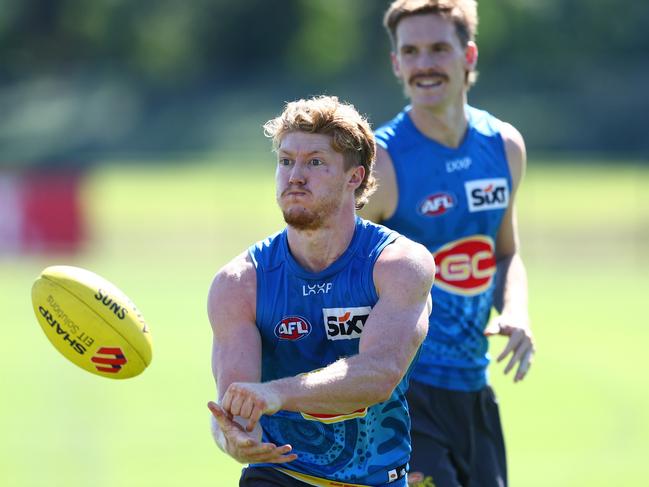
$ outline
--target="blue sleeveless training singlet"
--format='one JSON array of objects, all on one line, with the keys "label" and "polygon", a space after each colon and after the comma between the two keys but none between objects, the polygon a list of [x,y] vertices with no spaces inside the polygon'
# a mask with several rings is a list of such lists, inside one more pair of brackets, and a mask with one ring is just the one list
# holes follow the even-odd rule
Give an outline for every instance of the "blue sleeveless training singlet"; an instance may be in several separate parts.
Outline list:
[{"label": "blue sleeveless training singlet", "polygon": [[441,388],[464,391],[477,391],[487,384],[488,342],[483,333],[492,308],[496,266],[494,251],[496,236],[509,202],[512,183],[503,141],[500,134],[501,122],[486,112],[467,106],[468,126],[464,140],[457,149],[448,148],[424,136],[411,121],[409,106],[376,132],[377,143],[389,153],[394,165],[398,190],[398,203],[394,214],[382,224],[426,246],[435,256],[437,272],[432,292],[433,310],[429,322],[429,330],[411,379]]},{"label": "blue sleeveless training singlet", "polygon": [[[326,269],[315,274],[301,267],[291,255],[285,230],[251,246],[249,252],[256,270],[257,282],[257,313],[256,322],[262,338],[262,382],[293,376],[322,368],[341,358],[357,354],[365,321],[378,298],[373,281],[373,269],[377,258],[384,248],[398,238],[400,234],[358,218],[351,243],[343,255]],[[263,441],[278,445],[291,444],[298,460],[284,464],[256,464],[274,467],[287,474],[313,485],[372,485],[405,486],[405,473],[410,454],[409,421],[405,397],[407,374],[388,401],[342,415],[281,411],[273,415],[262,417]],[[396,340],[399,332],[394,329]]]}]

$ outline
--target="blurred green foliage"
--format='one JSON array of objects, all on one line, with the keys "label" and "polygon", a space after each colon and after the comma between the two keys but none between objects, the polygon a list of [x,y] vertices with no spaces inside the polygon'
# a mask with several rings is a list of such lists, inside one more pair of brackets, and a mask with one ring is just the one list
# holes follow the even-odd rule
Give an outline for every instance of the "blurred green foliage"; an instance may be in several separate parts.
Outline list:
[{"label": "blurred green foliage", "polygon": [[[390,0],[192,0],[140,0],[0,0],[0,108],[0,164],[87,160],[130,153],[155,154],[234,148],[240,141],[223,134],[229,123],[252,114],[256,122],[237,132],[241,138],[253,138],[263,120],[278,111],[285,100],[326,92],[351,100],[378,125],[396,112],[404,101],[389,67],[389,42],[380,22]],[[584,150],[623,153],[649,159],[649,139],[645,135],[649,98],[643,95],[649,83],[649,3],[630,0],[479,0],[480,81],[471,94],[471,101],[519,127],[533,150],[573,151]]]}]

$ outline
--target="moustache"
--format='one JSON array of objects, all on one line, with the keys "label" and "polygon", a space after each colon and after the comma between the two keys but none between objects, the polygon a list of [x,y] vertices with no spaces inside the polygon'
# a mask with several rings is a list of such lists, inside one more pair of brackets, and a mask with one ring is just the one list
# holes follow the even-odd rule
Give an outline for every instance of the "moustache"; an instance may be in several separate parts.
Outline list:
[{"label": "moustache", "polygon": [[442,78],[443,80],[448,81],[449,77],[444,73],[437,71],[426,71],[428,72],[417,73],[413,74],[408,80],[409,84],[413,84],[415,82],[419,79],[423,78],[436,77]]}]

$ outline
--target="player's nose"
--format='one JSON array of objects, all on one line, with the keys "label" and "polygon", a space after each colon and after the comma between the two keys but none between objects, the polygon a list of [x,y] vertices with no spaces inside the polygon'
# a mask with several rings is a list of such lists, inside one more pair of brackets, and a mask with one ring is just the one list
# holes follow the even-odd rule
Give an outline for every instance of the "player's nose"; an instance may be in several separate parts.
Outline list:
[{"label": "player's nose", "polygon": [[437,56],[433,53],[426,51],[420,53],[417,57],[415,61],[415,68],[420,71],[425,71],[437,68]]},{"label": "player's nose", "polygon": [[297,163],[293,165],[289,174],[289,184],[304,184],[306,180],[305,170],[303,165]]}]

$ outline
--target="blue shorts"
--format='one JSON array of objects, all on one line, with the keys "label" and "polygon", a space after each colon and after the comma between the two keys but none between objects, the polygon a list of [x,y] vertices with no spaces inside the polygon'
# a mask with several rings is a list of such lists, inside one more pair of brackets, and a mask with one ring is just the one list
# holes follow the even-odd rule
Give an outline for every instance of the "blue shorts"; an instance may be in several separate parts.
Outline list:
[{"label": "blue shorts", "polygon": [[482,487],[507,487],[506,454],[497,401],[492,389],[488,386],[476,392],[455,391],[437,388],[411,380],[407,396],[412,423],[411,430],[413,452],[411,456],[408,482],[410,486],[456,487],[461,486]]}]

